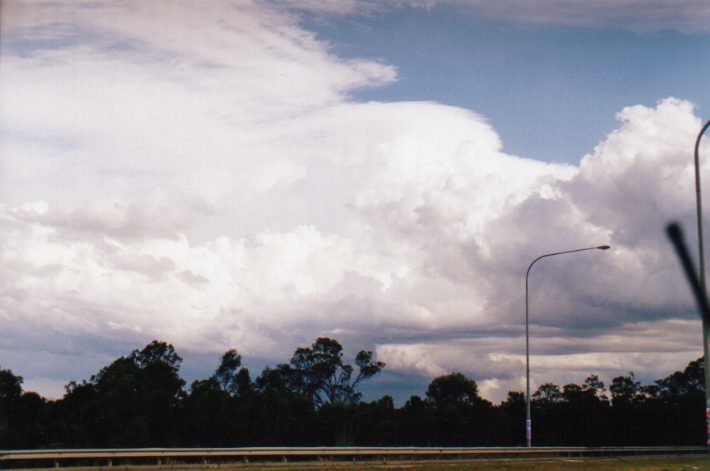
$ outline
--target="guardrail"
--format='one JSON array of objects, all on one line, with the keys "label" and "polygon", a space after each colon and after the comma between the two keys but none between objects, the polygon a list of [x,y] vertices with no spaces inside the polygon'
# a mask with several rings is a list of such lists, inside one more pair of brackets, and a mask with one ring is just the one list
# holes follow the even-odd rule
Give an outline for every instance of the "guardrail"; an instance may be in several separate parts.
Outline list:
[{"label": "guardrail", "polygon": [[351,458],[363,457],[387,459],[393,457],[412,458],[437,457],[478,459],[512,457],[587,457],[637,455],[708,454],[708,448],[703,446],[691,446],[667,447],[534,447],[530,448],[516,447],[251,447],[229,448],[148,448],[126,449],[52,449],[30,450],[0,450],[0,467],[21,467],[24,462],[31,462],[33,467],[43,463],[57,467],[61,464],[82,463],[92,462],[94,465],[111,466],[121,461],[137,460],[143,462],[149,462],[159,465],[168,460],[180,460],[197,459],[206,465],[209,460],[233,460],[240,459],[247,462],[251,459],[280,459],[285,462],[291,457],[318,459],[331,458]]}]

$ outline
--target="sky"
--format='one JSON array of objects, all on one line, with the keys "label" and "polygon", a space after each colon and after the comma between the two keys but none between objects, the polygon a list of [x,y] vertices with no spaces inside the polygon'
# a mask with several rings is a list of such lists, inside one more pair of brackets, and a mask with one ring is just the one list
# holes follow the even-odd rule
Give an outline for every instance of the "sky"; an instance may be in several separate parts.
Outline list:
[{"label": "sky", "polygon": [[[606,381],[632,370],[645,383],[665,376],[702,355],[701,322],[663,227],[671,220],[683,224],[690,247],[696,247],[692,145],[710,109],[710,50],[710,6],[701,0],[375,1],[129,1],[111,2],[3,0],[0,7],[0,366],[24,377],[24,389],[60,398],[68,381],[87,379],[113,360],[156,339],[172,343],[184,360],[181,374],[189,381],[211,375],[225,350],[236,347],[255,377],[264,366],[287,362],[294,350],[326,335],[342,342],[348,359],[365,348],[388,366],[365,386],[367,400],[390,393],[400,405],[412,394],[422,395],[432,378],[457,370],[477,380],[481,395],[496,403],[525,386],[525,274],[530,262],[542,254],[609,244],[611,248],[544,258],[530,273],[531,384],[581,382],[593,372]],[[710,144],[704,140],[700,148],[705,175]]]}]

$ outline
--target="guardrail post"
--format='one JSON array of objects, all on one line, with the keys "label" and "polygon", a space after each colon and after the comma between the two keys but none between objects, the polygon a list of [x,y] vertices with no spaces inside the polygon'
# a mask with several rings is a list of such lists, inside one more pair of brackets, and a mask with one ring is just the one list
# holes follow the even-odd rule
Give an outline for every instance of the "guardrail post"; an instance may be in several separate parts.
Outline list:
[{"label": "guardrail post", "polygon": [[288,461],[286,456],[284,456],[286,455],[282,456],[282,461],[285,463]]},{"label": "guardrail post", "polygon": [[161,464],[161,458],[158,457],[156,460],[156,463],[159,467]]},{"label": "guardrail post", "polygon": [[243,459],[244,463],[249,463],[249,458],[246,456],[245,455]]},{"label": "guardrail post", "polygon": [[112,467],[112,460],[110,459],[109,458],[107,463],[108,467]]},{"label": "guardrail post", "polygon": [[54,467],[57,468],[59,467],[59,461],[60,460],[56,459],[54,461]]},{"label": "guardrail post", "polygon": [[206,468],[207,464],[207,458],[205,457],[203,457],[202,462],[203,466],[205,466]]}]

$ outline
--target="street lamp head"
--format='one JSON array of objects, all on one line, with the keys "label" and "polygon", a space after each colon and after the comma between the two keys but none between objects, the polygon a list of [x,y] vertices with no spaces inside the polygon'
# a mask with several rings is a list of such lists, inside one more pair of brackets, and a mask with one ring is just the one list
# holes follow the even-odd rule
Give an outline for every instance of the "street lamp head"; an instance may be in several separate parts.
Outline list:
[{"label": "street lamp head", "polygon": [[595,247],[598,249],[603,250],[607,250],[611,247],[607,245],[603,245],[601,246]]}]

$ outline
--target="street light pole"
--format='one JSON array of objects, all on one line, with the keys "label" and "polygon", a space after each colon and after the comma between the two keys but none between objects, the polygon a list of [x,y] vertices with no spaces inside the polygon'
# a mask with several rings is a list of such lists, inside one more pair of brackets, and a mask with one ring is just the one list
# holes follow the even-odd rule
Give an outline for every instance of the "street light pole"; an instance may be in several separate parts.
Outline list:
[{"label": "street light pole", "polygon": [[[710,125],[710,121],[707,121],[697,136],[694,149],[696,196],[697,222],[698,236],[699,272],[700,288],[705,296],[706,295],[705,266],[703,243],[702,209],[700,175],[699,152],[700,141],[703,135]],[[706,443],[710,447],[710,366],[708,368],[710,347],[710,323],[704,316],[702,319],[703,337],[704,353],[704,376],[706,400]]]},{"label": "street light pole", "polygon": [[525,423],[527,447],[532,447],[532,433],[530,389],[530,372],[529,349],[529,291],[528,282],[529,274],[534,264],[541,259],[547,257],[590,250],[606,250],[611,248],[607,245],[598,246],[560,252],[545,254],[538,257],[530,263],[526,273],[525,288],[525,325],[526,347],[526,425]]}]

